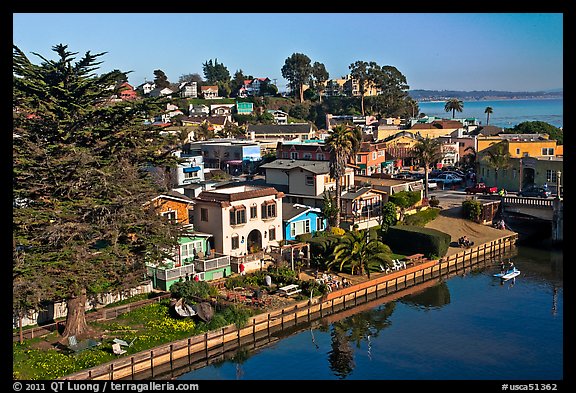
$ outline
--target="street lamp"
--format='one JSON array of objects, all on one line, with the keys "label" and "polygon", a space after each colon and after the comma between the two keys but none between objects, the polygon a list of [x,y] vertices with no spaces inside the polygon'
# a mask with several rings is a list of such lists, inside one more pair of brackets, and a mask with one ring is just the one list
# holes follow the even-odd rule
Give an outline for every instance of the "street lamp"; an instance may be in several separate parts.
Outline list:
[{"label": "street lamp", "polygon": [[560,198],[560,190],[561,182],[560,184],[561,171],[557,171],[556,173],[557,177],[556,181],[557,185],[557,198]]}]

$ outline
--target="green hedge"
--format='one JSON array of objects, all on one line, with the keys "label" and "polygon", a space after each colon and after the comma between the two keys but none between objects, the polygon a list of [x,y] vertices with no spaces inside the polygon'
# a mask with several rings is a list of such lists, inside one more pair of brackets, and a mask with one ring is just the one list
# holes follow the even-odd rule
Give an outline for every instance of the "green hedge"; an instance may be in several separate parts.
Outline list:
[{"label": "green hedge", "polygon": [[442,257],[446,255],[451,241],[451,235],[434,229],[414,226],[391,226],[384,236],[384,242],[392,249],[394,253],[410,255],[417,253],[423,253],[428,258]]}]

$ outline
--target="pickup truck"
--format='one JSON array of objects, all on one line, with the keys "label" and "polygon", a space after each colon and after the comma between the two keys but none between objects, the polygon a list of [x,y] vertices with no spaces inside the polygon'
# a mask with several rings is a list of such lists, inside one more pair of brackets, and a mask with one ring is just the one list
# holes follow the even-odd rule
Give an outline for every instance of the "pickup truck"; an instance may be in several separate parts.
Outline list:
[{"label": "pickup truck", "polygon": [[497,187],[489,187],[484,184],[486,183],[479,183],[474,186],[469,187],[465,188],[465,189],[466,194],[477,194],[475,193],[492,194],[497,193],[498,189]]}]

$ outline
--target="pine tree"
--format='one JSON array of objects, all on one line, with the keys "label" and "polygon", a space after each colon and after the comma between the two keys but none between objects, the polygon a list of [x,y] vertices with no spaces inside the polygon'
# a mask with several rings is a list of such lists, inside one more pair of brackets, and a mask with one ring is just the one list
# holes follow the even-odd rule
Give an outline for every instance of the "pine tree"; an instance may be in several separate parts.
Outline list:
[{"label": "pine tree", "polygon": [[21,315],[25,307],[39,308],[43,301],[67,301],[68,312],[63,338],[89,333],[84,314],[88,295],[130,288],[145,277],[145,261],[162,261],[176,245],[183,228],[178,224],[171,223],[157,214],[150,200],[161,191],[146,169],[150,166],[169,167],[175,165],[177,158],[171,153],[176,146],[174,140],[162,134],[160,129],[144,125],[143,118],[162,109],[155,101],[108,104],[119,70],[96,76],[100,57],[106,53],[92,54],[88,52],[75,63],[77,53],[69,52],[67,46],[59,44],[51,49],[58,55],[54,61],[35,53],[42,61],[40,65],[33,64],[18,47],[13,46],[13,156],[13,177],[14,207],[13,218],[14,256],[13,265],[14,311]]}]

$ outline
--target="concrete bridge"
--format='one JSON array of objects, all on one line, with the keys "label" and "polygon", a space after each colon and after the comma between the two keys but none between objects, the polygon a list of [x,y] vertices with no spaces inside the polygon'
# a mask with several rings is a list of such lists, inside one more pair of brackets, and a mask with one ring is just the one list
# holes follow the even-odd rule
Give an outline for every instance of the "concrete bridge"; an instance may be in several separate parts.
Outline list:
[{"label": "concrete bridge", "polygon": [[505,212],[519,214],[536,218],[542,220],[551,222],[552,228],[552,240],[558,242],[563,241],[563,198],[557,198],[551,199],[511,196],[493,196],[494,199],[501,198],[501,205]]}]

